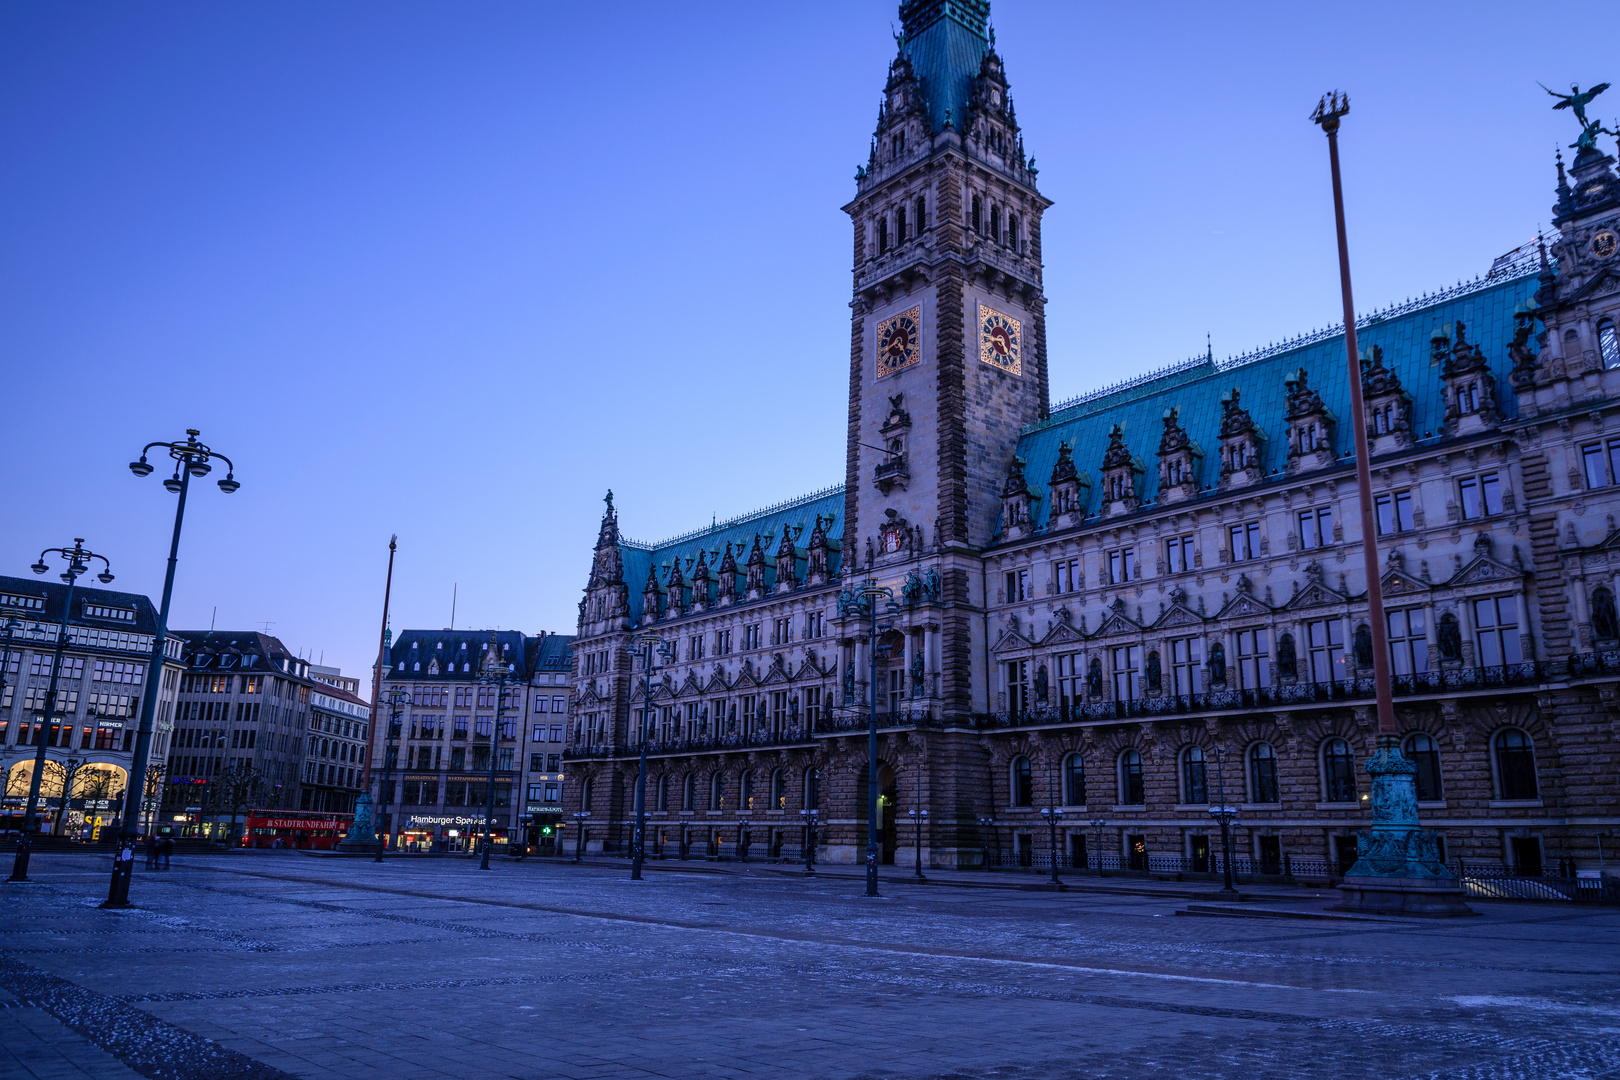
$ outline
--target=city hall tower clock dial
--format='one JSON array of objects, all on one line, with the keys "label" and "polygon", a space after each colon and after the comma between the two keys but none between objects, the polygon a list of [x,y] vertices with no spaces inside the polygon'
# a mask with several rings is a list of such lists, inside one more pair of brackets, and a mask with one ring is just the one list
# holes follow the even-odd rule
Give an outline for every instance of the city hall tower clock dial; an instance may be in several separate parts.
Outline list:
[{"label": "city hall tower clock dial", "polygon": [[916,306],[883,321],[878,325],[877,338],[877,377],[882,378],[918,362],[920,358],[920,306]]},{"label": "city hall tower clock dial", "polygon": [[1020,320],[980,304],[980,360],[1015,375],[1021,374],[1021,359],[1022,337]]}]

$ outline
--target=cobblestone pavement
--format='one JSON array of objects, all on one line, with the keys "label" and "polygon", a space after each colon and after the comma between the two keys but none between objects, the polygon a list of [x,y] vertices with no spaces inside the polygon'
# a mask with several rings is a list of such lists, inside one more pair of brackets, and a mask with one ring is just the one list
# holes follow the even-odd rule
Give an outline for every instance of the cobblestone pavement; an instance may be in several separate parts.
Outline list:
[{"label": "cobblestone pavement", "polygon": [[1060,894],[885,882],[883,899],[866,900],[855,877],[804,878],[769,867],[731,873],[659,871],[634,884],[623,867],[499,862],[489,874],[460,859],[371,862],[263,852],[179,859],[169,873],[136,872],[134,910],[99,911],[108,866],[101,856],[36,855],[34,884],[0,884],[0,1077],[129,1078],[603,1078],[607,1077],[1044,1078],[1395,1078],[1620,1078],[1620,912],[1558,905],[1481,904],[1474,920],[1337,922],[1174,917],[1187,898],[1078,891]]}]

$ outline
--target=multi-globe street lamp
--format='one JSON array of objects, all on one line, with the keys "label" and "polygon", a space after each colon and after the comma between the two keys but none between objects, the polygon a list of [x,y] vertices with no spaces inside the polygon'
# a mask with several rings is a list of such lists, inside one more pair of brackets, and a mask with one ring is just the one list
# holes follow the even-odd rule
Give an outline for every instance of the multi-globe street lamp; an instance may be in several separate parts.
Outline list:
[{"label": "multi-globe street lamp", "polygon": [[654,668],[653,655],[655,650],[667,662],[673,658],[673,652],[658,634],[646,633],[637,636],[633,641],[644,648],[643,669],[644,706],[642,713],[639,736],[639,763],[634,800],[634,834],[632,842],[631,880],[643,880],[642,870],[645,857],[646,787],[649,729],[653,708],[653,673],[661,668]]},{"label": "multi-globe street lamp", "polygon": [[496,694],[494,726],[490,734],[488,782],[486,792],[486,808],[479,870],[490,870],[491,829],[494,817],[494,805],[499,743],[501,737],[508,684],[514,680],[516,663],[502,659],[495,632],[492,630],[489,645],[495,667],[479,678],[481,683],[494,687]]},{"label": "multi-globe street lamp", "polygon": [[578,864],[581,860],[583,845],[585,839],[584,834],[585,823],[590,815],[588,811],[581,811],[573,814],[576,824],[576,848],[574,862]]},{"label": "multi-globe street lamp", "polygon": [[[105,585],[115,579],[105,557],[84,548],[82,538],[76,538],[73,548],[47,548],[31,568],[37,574],[45,574],[49,568],[45,561],[46,555],[57,554],[68,562],[68,568],[59,576],[67,585],[42,718],[39,722],[35,738],[36,748],[22,831],[19,838],[10,881],[26,882],[34,836],[38,829],[37,813],[47,748],[53,740],[50,735],[57,704],[57,689],[64,652],[69,636],[69,621],[72,613],[73,595],[78,578],[89,572],[90,561],[99,559],[105,566],[96,578]],[[66,799],[64,794],[63,807],[65,812]]]},{"label": "multi-globe street lamp", "polygon": [[1064,887],[1059,875],[1058,860],[1057,823],[1062,819],[1063,811],[1060,805],[1061,800],[1056,789],[1054,763],[1048,760],[1048,785],[1050,806],[1042,809],[1041,814],[1049,826],[1049,853],[1051,864],[1051,885],[1061,891]]},{"label": "multi-globe street lamp", "polygon": [[1209,814],[1220,823],[1223,855],[1224,884],[1221,895],[1234,897],[1238,894],[1235,889],[1232,862],[1231,828],[1238,814],[1237,809],[1227,805],[1224,792],[1224,746],[1215,746],[1214,751],[1217,761],[1218,795],[1219,805],[1210,807]]},{"label": "multi-globe street lamp", "polygon": [[[390,838],[386,823],[387,809],[392,795],[391,776],[397,750],[394,744],[400,733],[400,719],[404,707],[411,699],[411,693],[401,686],[389,690],[385,702],[389,707],[383,768],[379,790],[379,805],[375,820],[377,828],[377,849],[373,861],[381,863]],[[373,725],[377,719],[372,716]],[[395,829],[393,835],[399,832]]]},{"label": "multi-globe street lamp", "polygon": [[[163,482],[164,488],[178,497],[162,596],[130,772],[131,777],[144,776],[150,756],[156,707],[163,670],[167,627],[184,515],[191,478],[202,478],[213,470],[212,459],[217,457],[227,464],[227,476],[216,483],[224,495],[236,492],[241,485],[234,478],[234,464],[228,457],[199,442],[197,429],[187,429],[185,441],[148,443],[143,449],[140,458],[128,466],[136,477],[146,477],[155,470],[146,458],[155,447],[175,461],[175,473]],[[119,849],[114,860],[108,898],[101,906],[109,908],[127,907],[139,821],[143,785],[126,783],[118,839]]]},{"label": "multi-globe street lamp", "polygon": [[[990,858],[990,838],[996,827],[996,819],[992,816],[982,816],[978,816],[978,822],[981,827],[981,839],[983,867],[988,873],[992,868]],[[997,847],[999,851],[999,839],[997,835]],[[990,830],[989,834],[984,830]]]},{"label": "multi-globe street lamp", "polygon": [[1099,878],[1103,875],[1103,867],[1101,845],[1101,832],[1108,824],[1106,820],[1098,818],[1090,820],[1089,824],[1094,831],[1094,840],[1093,847],[1097,861],[1097,871]]},{"label": "multi-globe street lamp", "polygon": [[814,876],[815,870],[816,827],[819,815],[819,809],[803,809],[799,812],[805,823],[805,865],[804,874]]},{"label": "multi-globe street lamp", "polygon": [[[907,812],[913,820],[915,827],[915,864],[914,879],[920,882],[927,880],[923,872],[922,863],[922,835],[923,827],[929,817],[929,811],[919,806]],[[920,789],[917,797],[920,804]]]}]

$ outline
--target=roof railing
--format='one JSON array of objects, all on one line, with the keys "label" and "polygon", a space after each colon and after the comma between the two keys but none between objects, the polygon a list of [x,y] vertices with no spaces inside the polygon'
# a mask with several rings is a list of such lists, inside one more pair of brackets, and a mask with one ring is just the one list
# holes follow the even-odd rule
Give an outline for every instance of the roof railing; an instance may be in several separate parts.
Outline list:
[{"label": "roof railing", "polygon": [[620,546],[646,551],[652,551],[690,540],[776,513],[812,503],[845,492],[845,484],[837,484],[808,494],[792,498],[757,510],[724,520],[717,520],[709,526],[700,528],[654,543],[633,540],[620,536]]},{"label": "roof railing", "polygon": [[[1334,324],[1214,362],[1207,357],[1196,357],[1065,400],[1052,406],[1047,419],[1025,426],[1024,433],[1039,430],[1066,419],[1061,414],[1157,380],[1209,365],[1217,372],[1224,372],[1343,335],[1343,324]],[[1358,315],[1356,322],[1360,329],[1406,314],[1451,301],[1539,272],[1540,266],[1538,244],[1526,244],[1497,259],[1487,275],[1461,281],[1452,286]]]}]

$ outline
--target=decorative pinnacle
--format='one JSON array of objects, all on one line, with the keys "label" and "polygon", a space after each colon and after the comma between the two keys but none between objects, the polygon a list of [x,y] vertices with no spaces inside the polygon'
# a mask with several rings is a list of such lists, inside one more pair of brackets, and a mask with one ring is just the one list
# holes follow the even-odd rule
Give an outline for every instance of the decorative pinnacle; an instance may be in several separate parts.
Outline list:
[{"label": "decorative pinnacle", "polygon": [[1332,135],[1339,129],[1340,119],[1349,112],[1349,99],[1347,94],[1334,89],[1321,98],[1310,119],[1322,127],[1325,134]]}]

